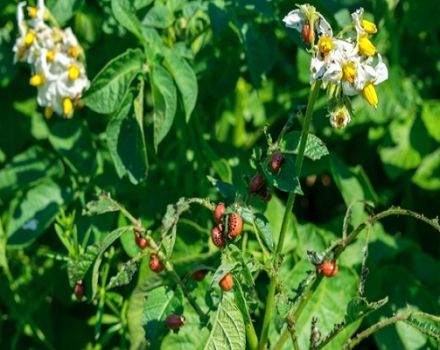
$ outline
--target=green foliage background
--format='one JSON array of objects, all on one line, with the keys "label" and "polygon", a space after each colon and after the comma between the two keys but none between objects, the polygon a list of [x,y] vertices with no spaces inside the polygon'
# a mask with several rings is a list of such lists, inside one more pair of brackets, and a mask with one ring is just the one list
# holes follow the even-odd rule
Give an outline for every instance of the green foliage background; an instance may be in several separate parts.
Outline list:
[{"label": "green foliage background", "polygon": [[[16,35],[15,12],[17,1],[0,2],[0,267],[0,342],[2,348],[109,349],[142,346],[145,335],[155,349],[203,349],[208,330],[199,330],[197,316],[186,306],[187,323],[179,334],[168,333],[160,323],[143,333],[149,320],[160,319],[184,306],[179,290],[167,289],[148,269],[144,260],[130,284],[107,291],[106,302],[80,303],[73,300],[63,256],[67,253],[55,230],[77,232],[80,242],[89,234],[91,242],[101,242],[115,227],[126,225],[124,218],[114,213],[88,217],[81,212],[101,189],[111,194],[154,231],[158,228],[167,206],[182,197],[209,197],[212,201],[223,199],[209,178],[232,184],[243,196],[247,190],[247,181],[254,173],[250,163],[253,147],[266,147],[264,128],[275,137],[291,114],[306,103],[309,90],[309,57],[297,33],[286,29],[280,19],[295,6],[293,1],[237,0],[194,1],[174,0],[95,1],[67,0],[46,2],[61,25],[71,26],[85,49],[88,76],[93,79],[106,64],[111,65],[110,80],[120,73],[115,90],[105,91],[111,81],[92,87],[84,99],[86,107],[69,120],[54,117],[46,121],[36,103],[34,90],[28,83],[30,73],[26,64],[13,64],[12,46]],[[379,106],[376,111],[358,96],[354,101],[354,118],[346,130],[336,131],[330,127],[326,113],[326,96],[321,92],[313,120],[313,133],[323,140],[331,154],[318,161],[305,163],[301,184],[304,194],[295,205],[298,235],[289,234],[285,246],[285,263],[279,275],[286,287],[296,288],[311,266],[306,260],[306,250],[323,250],[340,235],[346,208],[354,201],[365,200],[373,202],[378,210],[398,205],[432,217],[439,215],[440,171],[440,24],[436,15],[436,0],[387,0],[361,1],[312,1],[337,29],[349,24],[351,12],[362,5],[380,27],[374,41],[389,65],[390,79],[378,87]],[[429,227],[402,216],[373,226],[370,235],[366,297],[374,302],[388,295],[390,302],[339,337],[341,342],[359,327],[364,328],[408,305],[436,315],[440,314],[440,235]],[[307,307],[297,326],[308,324],[317,312],[322,333],[326,333],[345,316],[346,306],[356,293],[364,241],[363,237],[341,255],[339,277],[325,281]],[[219,266],[219,252],[208,242],[212,221],[210,212],[195,207],[180,220],[172,259],[182,277],[197,265]],[[405,324],[385,328],[361,347],[384,349],[434,349],[438,344]],[[108,276],[117,274],[117,267],[138,253],[131,232],[120,232],[120,237],[104,258],[110,261]],[[267,217],[277,240],[286,194],[277,190],[267,206],[254,197],[252,204]],[[269,277],[264,273],[256,277],[255,316],[260,318]],[[201,304],[212,275],[206,281],[191,287]],[[360,205],[353,207],[352,224],[359,224],[367,215]],[[309,342],[310,326],[305,327],[299,341],[303,348]],[[276,318],[270,337],[273,344],[279,338]],[[249,248],[258,247],[249,233]],[[229,296],[220,305],[228,312]],[[338,337],[329,348],[340,349]],[[296,118],[292,129],[300,130],[301,126]],[[145,304],[143,296],[148,292],[150,303]],[[136,8],[136,12],[125,11],[128,5]]]}]

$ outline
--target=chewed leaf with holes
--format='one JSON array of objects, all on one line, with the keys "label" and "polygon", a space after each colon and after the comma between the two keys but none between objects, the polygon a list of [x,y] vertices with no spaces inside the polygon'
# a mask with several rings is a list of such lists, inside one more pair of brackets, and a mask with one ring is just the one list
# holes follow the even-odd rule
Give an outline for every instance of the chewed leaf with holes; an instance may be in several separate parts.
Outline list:
[{"label": "chewed leaf with holes", "polygon": [[225,293],[216,313],[215,313],[212,330],[204,349],[207,350],[240,350],[245,349],[246,342],[245,341],[245,327],[243,317],[236,304],[233,295],[229,293]]}]

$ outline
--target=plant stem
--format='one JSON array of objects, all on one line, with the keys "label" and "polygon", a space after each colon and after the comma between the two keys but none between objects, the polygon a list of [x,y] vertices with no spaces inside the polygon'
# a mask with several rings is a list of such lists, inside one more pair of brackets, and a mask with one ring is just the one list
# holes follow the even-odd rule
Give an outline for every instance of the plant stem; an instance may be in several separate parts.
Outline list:
[{"label": "plant stem", "polygon": [[[300,178],[304,158],[304,154],[311,122],[313,109],[322,82],[318,81],[312,85],[306,110],[304,124],[302,130],[298,153],[295,164],[296,176]],[[266,302],[266,307],[262,329],[259,344],[259,349],[263,350],[266,345],[268,334],[274,306],[276,287],[276,276],[271,276]],[[295,192],[290,192],[288,197],[278,240],[274,257],[275,265],[277,264],[278,259],[283,247],[289,221],[295,200],[296,195]]]},{"label": "plant stem", "polygon": [[[335,260],[339,256],[350,243],[354,242],[358,235],[367,227],[371,225],[375,222],[394,215],[398,216],[400,215],[409,216],[424,222],[440,232],[440,224],[437,218],[430,219],[421,214],[409,210],[396,207],[393,207],[389,209],[371,216],[365,221],[357,226],[348,236],[337,241],[328,248],[324,255],[328,255],[329,252],[333,251]],[[313,291],[317,289],[322,279],[322,276],[318,276],[314,274],[308,286],[304,291],[299,302],[293,311],[293,320],[297,321],[299,318],[303,310],[313,293]],[[281,335],[276,345],[276,349],[281,349],[288,337],[288,330],[286,329]]]},{"label": "plant stem", "polygon": [[[139,259],[147,255],[149,250],[158,255],[159,259],[164,263],[166,269],[178,284],[187,300],[196,312],[203,323],[207,323],[208,319],[208,315],[202,311],[196,300],[191,295],[185,285],[185,284],[175,270],[173,265],[166,255],[161,251],[159,246],[150,235],[148,239],[150,247],[147,251],[143,252],[137,257],[132,260]],[[133,215],[118,202],[110,197],[106,195],[107,199],[111,200],[118,209],[135,227],[141,229],[141,231],[145,231],[140,220],[136,219]],[[195,198],[186,199],[188,204],[196,203],[206,207],[212,211],[215,205],[211,203],[207,199]],[[210,330],[210,324],[206,325]]]}]

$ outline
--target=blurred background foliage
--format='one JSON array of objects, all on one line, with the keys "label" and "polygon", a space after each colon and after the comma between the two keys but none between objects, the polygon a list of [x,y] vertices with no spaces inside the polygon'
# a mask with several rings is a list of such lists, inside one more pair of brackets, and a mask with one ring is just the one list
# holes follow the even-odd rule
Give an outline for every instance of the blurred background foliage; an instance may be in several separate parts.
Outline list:
[{"label": "blurred background foliage", "polygon": [[[165,44],[183,51],[198,77],[198,100],[190,120],[186,122],[183,108],[179,105],[172,129],[155,152],[153,142],[151,93],[146,91],[145,127],[148,158],[148,177],[135,186],[128,177],[118,177],[105,137],[109,116],[97,114],[86,108],[76,112],[73,120],[45,119],[35,100],[35,90],[28,83],[30,73],[26,65],[13,63],[12,47],[17,33],[15,14],[17,1],[0,2],[0,215],[0,343],[3,348],[61,348],[65,349],[127,347],[143,337],[138,331],[141,315],[134,315],[142,283],[132,283],[111,293],[101,322],[96,321],[96,305],[73,302],[64,262],[57,255],[65,253],[53,226],[55,218],[60,225],[75,227],[81,240],[90,229],[95,239],[115,228],[123,220],[113,213],[95,217],[81,216],[82,208],[101,189],[109,192],[153,229],[158,226],[167,204],[175,202],[182,196],[221,198],[206,175],[235,184],[241,194],[246,192],[248,178],[254,174],[249,163],[254,146],[265,147],[264,126],[275,137],[290,115],[306,103],[309,90],[309,57],[297,33],[285,28],[281,20],[294,6],[294,1],[236,0],[195,1],[172,0],[133,0],[142,25],[156,28]],[[360,96],[354,99],[354,118],[346,130],[336,131],[330,127],[326,110],[326,97],[322,92],[313,120],[313,132],[325,142],[332,155],[325,160],[305,165],[302,181],[304,196],[297,201],[294,211],[299,225],[297,241],[291,235],[285,245],[286,266],[282,273],[288,286],[295,288],[309,266],[303,261],[307,249],[320,250],[340,234],[346,207],[354,200],[371,200],[379,211],[395,204],[433,217],[439,215],[440,169],[440,27],[436,0],[415,0],[311,1],[329,20],[334,28],[342,28],[350,22],[350,13],[361,5],[380,27],[374,41],[390,67],[390,79],[378,87],[379,107],[375,111]],[[374,301],[389,295],[390,300],[386,307],[366,318],[359,327],[364,327],[408,305],[438,315],[440,311],[440,236],[430,228],[407,218],[391,218],[372,229],[368,263],[370,273],[366,287],[367,296]],[[137,39],[119,25],[112,12],[110,0],[47,0],[47,4],[61,25],[71,26],[85,49],[88,74],[92,79],[108,61],[128,48],[138,46]],[[356,289],[364,242],[359,241],[341,255],[341,277],[326,281],[321,293],[309,306],[313,310],[320,309],[320,325],[325,332],[345,314],[345,306]],[[219,257],[207,243],[211,226],[209,213],[196,209],[180,223],[173,260],[183,274],[187,265],[203,256],[208,264]],[[434,343],[415,330],[399,325],[384,329],[360,347],[384,349],[435,349]],[[275,233],[279,230],[286,194],[277,191],[270,204],[264,205],[255,198],[254,206],[266,212]],[[107,259],[122,262],[137,252],[131,236],[123,235]],[[170,349],[180,341],[194,336],[189,325],[184,333],[166,335],[161,348]],[[269,278],[262,274],[257,281],[257,292],[263,302]],[[358,223],[366,216],[362,208],[354,209],[353,222]],[[313,314],[306,309],[300,322],[309,322]],[[149,272],[142,267],[137,280],[144,281]],[[308,326],[299,343],[308,341],[310,330]],[[275,326],[270,337],[276,341],[278,332]],[[294,129],[301,129],[296,119]]]}]

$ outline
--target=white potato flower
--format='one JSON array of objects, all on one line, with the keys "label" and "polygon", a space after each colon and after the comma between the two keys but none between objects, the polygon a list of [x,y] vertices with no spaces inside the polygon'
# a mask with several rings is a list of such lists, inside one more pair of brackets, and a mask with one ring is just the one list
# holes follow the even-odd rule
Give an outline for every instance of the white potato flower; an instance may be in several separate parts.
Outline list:
[{"label": "white potato flower", "polygon": [[[322,88],[326,89],[330,98],[329,108],[330,122],[333,127],[340,129],[346,127],[352,118],[350,100],[346,97],[361,94],[371,106],[377,107],[379,101],[375,86],[388,79],[388,70],[376,48],[368,37],[378,31],[374,23],[364,18],[364,10],[360,8],[352,14],[354,31],[352,31],[353,35],[346,35],[351,33],[343,32],[335,37],[330,26],[323,16],[311,5],[305,4],[288,13],[283,20],[287,27],[294,28],[303,34],[303,39],[311,45],[310,53],[312,54],[310,69],[311,74],[310,79],[312,83],[319,80],[322,84]],[[318,38],[315,42],[313,34],[315,30],[318,34]],[[310,40],[306,40],[309,29],[311,31]]]},{"label": "white potato flower", "polygon": [[29,81],[30,85],[37,87],[38,91],[36,103],[45,108],[45,116],[50,117],[54,112],[61,116],[71,117],[78,102],[83,93],[90,85],[82,59],[83,52],[76,37],[69,27],[64,30],[50,26],[44,21],[47,11],[43,0],[39,0],[37,7],[27,7],[28,15],[26,20],[24,10],[26,3],[22,1],[17,8],[17,18],[19,34],[14,47],[15,61],[24,61],[31,65],[32,76]]}]

